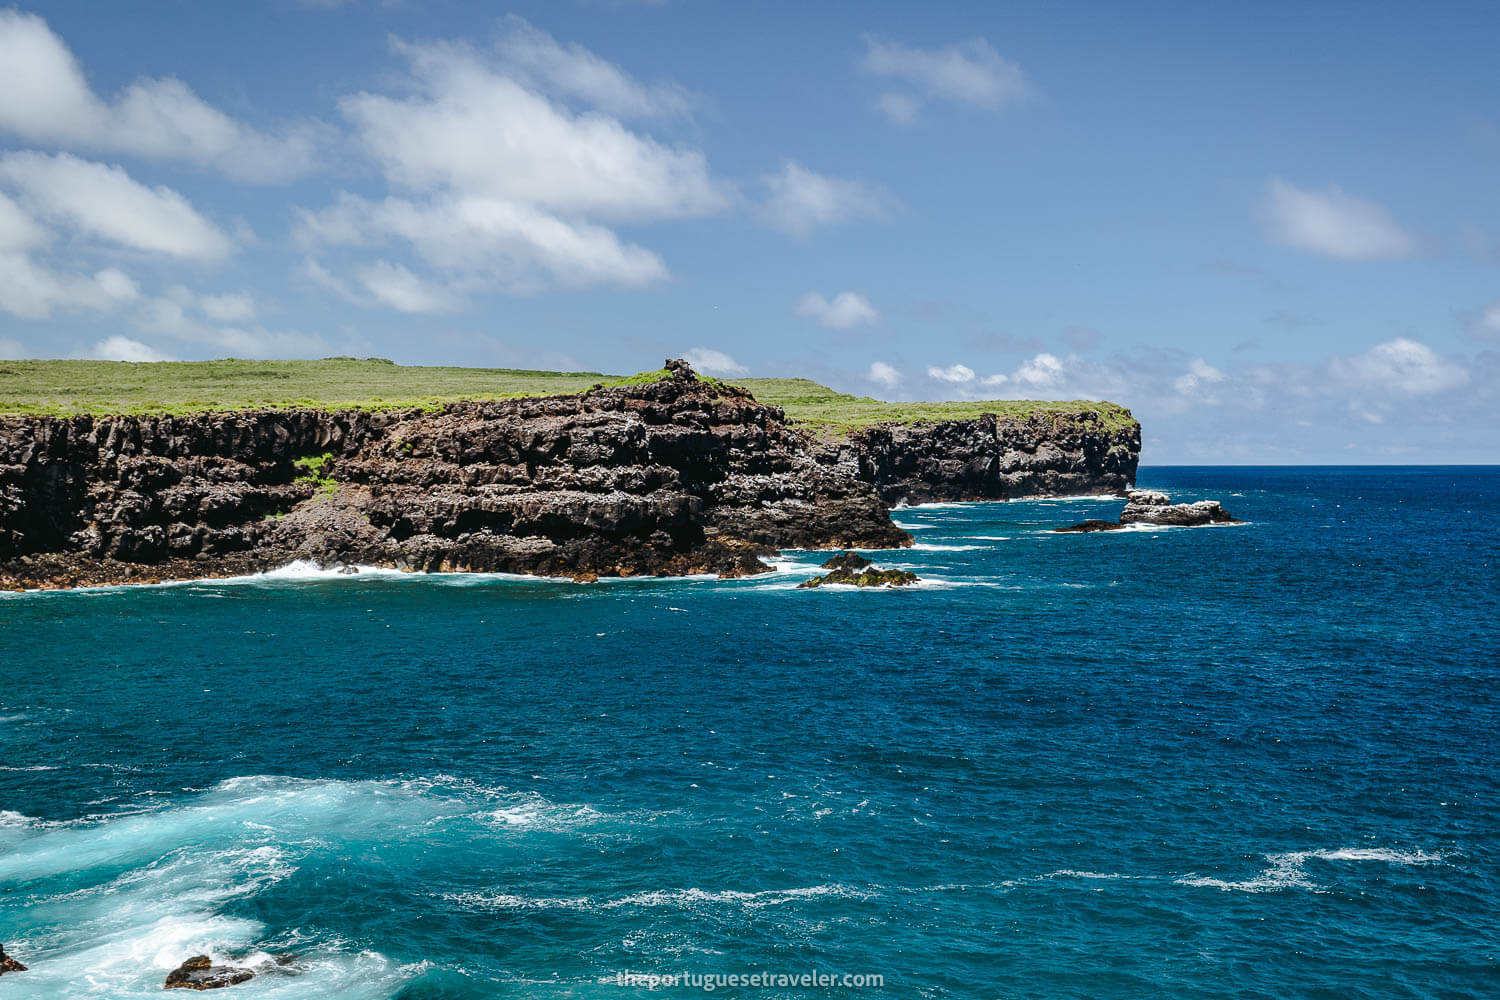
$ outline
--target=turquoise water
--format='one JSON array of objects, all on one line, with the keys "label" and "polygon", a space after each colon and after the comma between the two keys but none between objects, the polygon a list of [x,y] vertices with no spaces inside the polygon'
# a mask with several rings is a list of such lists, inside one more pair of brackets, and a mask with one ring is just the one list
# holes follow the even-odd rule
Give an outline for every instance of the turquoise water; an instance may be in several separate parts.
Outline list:
[{"label": "turquoise water", "polygon": [[791,552],[776,579],[575,583],[470,577],[272,575],[258,580],[0,597],[0,941],[33,971],[0,978],[0,999],[157,996],[168,969],[199,951],[261,971],[225,996],[305,998],[631,997],[700,990],[617,985],[616,973],[883,976],[882,988],[721,987],[723,996],[1448,998],[1500,996],[1500,766],[1497,762],[1500,582],[1493,525],[1500,469],[1144,469],[1141,485],[1221,500],[1249,525],[1054,536],[1049,527],[1118,513],[1118,500],[928,506],[896,512],[920,544],[878,561],[914,569],[928,582],[911,592],[795,591],[820,556]]}]

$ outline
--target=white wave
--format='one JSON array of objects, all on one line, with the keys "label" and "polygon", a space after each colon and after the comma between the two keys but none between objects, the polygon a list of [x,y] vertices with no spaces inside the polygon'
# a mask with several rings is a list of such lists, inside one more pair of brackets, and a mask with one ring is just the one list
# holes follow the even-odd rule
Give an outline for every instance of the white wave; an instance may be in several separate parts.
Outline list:
[{"label": "white wave", "polygon": [[930,530],[937,526],[928,524],[915,524],[898,521],[893,519],[892,522],[894,526],[903,530],[912,531]]},{"label": "white wave", "polygon": [[991,546],[952,544],[928,543],[916,543],[909,547],[913,551],[942,551],[947,552],[987,550]]},{"label": "white wave", "polygon": [[874,898],[872,891],[845,885],[819,885],[808,887],[754,891],[679,888],[642,891],[613,898],[580,896],[570,897],[535,897],[506,893],[471,892],[442,894],[441,898],[470,909],[501,910],[536,909],[589,910],[610,910],[626,908],[661,908],[691,910],[707,907],[738,907],[746,909],[758,909],[825,897],[860,899]]},{"label": "white wave", "polygon": [[1012,540],[1012,536],[969,535],[968,537],[975,540],[992,541],[1008,541]]},{"label": "white wave", "polygon": [[30,766],[0,766],[0,772],[31,773],[61,770],[60,766],[48,765],[32,765]]},{"label": "white wave", "polygon": [[1263,892],[1291,889],[1303,889],[1315,892],[1324,892],[1306,870],[1307,861],[1314,859],[1329,862],[1381,862],[1401,866],[1422,865],[1442,862],[1444,855],[1418,850],[1405,851],[1383,848],[1339,848],[1265,855],[1269,867],[1250,879],[1235,880],[1195,875],[1184,876],[1174,880],[1179,885],[1218,889],[1222,891]]}]

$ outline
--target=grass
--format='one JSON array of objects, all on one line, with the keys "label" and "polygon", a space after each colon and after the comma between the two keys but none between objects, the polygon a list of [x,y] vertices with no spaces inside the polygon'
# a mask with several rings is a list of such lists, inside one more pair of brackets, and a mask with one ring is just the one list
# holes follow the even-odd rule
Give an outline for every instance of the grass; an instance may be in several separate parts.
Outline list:
[{"label": "grass", "polygon": [[[593,372],[555,372],[509,369],[401,366],[384,359],[329,358],[315,361],[254,361],[233,359],[208,362],[0,361],[0,413],[69,416],[80,414],[170,414],[254,408],[279,409],[305,406],[332,409],[432,408],[458,399],[489,400],[581,392],[597,385],[647,384],[669,377],[664,368],[623,377]],[[1095,410],[1112,429],[1130,424],[1129,412],[1114,404],[1083,401],[983,401],[896,403],[843,394],[808,379],[737,379],[760,401],[782,407],[791,420],[819,429],[841,431],[885,421],[908,423],[974,418],[988,412],[1010,417]],[[319,480],[322,466],[309,472]]]},{"label": "grass", "polygon": [[1108,429],[1120,429],[1134,422],[1127,409],[1114,403],[1089,401],[992,400],[929,402],[890,402],[844,394],[807,379],[740,379],[735,382],[749,389],[760,402],[782,407],[791,419],[805,425],[837,431],[845,431],[881,422],[918,423],[971,419],[987,414],[1025,418],[1039,414],[1075,414],[1081,411],[1097,411]]},{"label": "grass", "polygon": [[303,473],[296,477],[294,482],[311,484],[316,487],[319,493],[325,497],[330,497],[336,493],[338,488],[336,481],[325,473],[325,467],[333,457],[332,452],[319,455],[306,457],[295,460],[292,465]]}]

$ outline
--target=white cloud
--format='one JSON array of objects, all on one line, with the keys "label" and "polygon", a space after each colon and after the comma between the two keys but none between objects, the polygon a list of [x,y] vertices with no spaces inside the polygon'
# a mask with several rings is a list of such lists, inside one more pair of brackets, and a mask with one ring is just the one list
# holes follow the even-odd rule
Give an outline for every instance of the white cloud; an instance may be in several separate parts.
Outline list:
[{"label": "white cloud", "polygon": [[[999,110],[1027,99],[1032,94],[1032,88],[1023,71],[1014,63],[1005,59],[983,38],[975,38],[939,49],[927,50],[866,38],[867,49],[859,65],[867,73],[903,81],[926,98],[950,100],[989,110]],[[878,103],[879,108],[898,124],[909,125],[915,121],[919,105],[917,99],[899,91],[883,94]]]},{"label": "white cloud", "polygon": [[768,175],[763,179],[770,193],[762,206],[762,215],[771,226],[794,235],[804,235],[816,228],[863,216],[880,215],[890,197],[879,188],[860,182],[820,175],[788,159],[779,173]]},{"label": "white cloud", "polygon": [[867,377],[871,380],[889,389],[895,388],[903,379],[901,373],[891,365],[884,362],[876,361],[871,364]]},{"label": "white cloud", "polygon": [[382,260],[358,269],[355,274],[360,283],[378,302],[406,313],[430,313],[446,311],[456,306],[456,298],[452,293],[422,280],[403,266]]},{"label": "white cloud", "polygon": [[305,126],[276,135],[265,134],[229,116],[203,101],[185,84],[175,79],[140,79],[110,102],[94,93],[72,53],[40,16],[0,9],[0,66],[5,67],[5,86],[0,88],[0,128],[29,142],[187,162],[214,167],[239,180],[278,181],[307,172],[313,164],[315,128]]},{"label": "white cloud", "polygon": [[1303,190],[1278,178],[1269,183],[1263,210],[1266,233],[1272,241],[1286,246],[1341,259],[1373,259],[1405,256],[1415,251],[1416,243],[1382,206],[1347,195],[1338,186],[1331,186],[1325,191]]},{"label": "white cloud", "polygon": [[0,251],[9,251],[30,249],[47,241],[48,233],[40,226],[12,200],[0,192]]},{"label": "white cloud", "polygon": [[28,357],[26,349],[20,341],[9,338],[0,338],[0,360],[19,360]]},{"label": "white cloud", "polygon": [[91,162],[68,154],[49,155],[35,152],[14,152],[0,157],[0,180],[21,192],[27,206],[42,216],[65,223],[87,234],[127,248],[191,259],[213,259],[227,256],[234,248],[228,237],[201,215],[178,193],[166,187],[150,188],[135,181],[120,167]]},{"label": "white cloud", "polygon": [[0,251],[0,310],[24,319],[45,319],[57,311],[113,311],[138,297],[139,291],[134,281],[116,269],[108,268],[90,275],[59,271],[38,262],[25,253]]},{"label": "white cloud", "polygon": [[395,238],[410,244],[427,262],[451,275],[456,286],[477,291],[487,289],[524,293],[550,286],[620,285],[628,287],[645,285],[667,277],[667,267],[655,253],[636,245],[622,243],[613,231],[600,225],[568,222],[532,206],[486,197],[440,198],[419,202],[394,197],[375,202],[344,193],[334,205],[322,212],[300,214],[300,240],[309,245],[379,246]]},{"label": "white cloud", "polygon": [[749,374],[749,369],[735,361],[731,356],[721,351],[700,347],[695,347],[684,353],[683,357],[694,370],[702,374],[725,377],[740,377]]},{"label": "white cloud", "polygon": [[795,310],[797,315],[813,319],[818,324],[828,328],[841,329],[876,323],[879,319],[879,313],[866,298],[852,291],[837,293],[831,301],[816,292],[809,292],[796,303]]},{"label": "white cloud", "polygon": [[129,362],[155,362],[176,360],[175,358],[143,342],[119,335],[114,335],[96,343],[85,353],[85,357],[96,360],[124,361]]},{"label": "white cloud", "polygon": [[165,336],[187,343],[211,346],[220,355],[259,358],[322,356],[331,352],[322,337],[289,331],[272,331],[263,327],[221,322],[214,318],[230,312],[244,312],[244,302],[227,309],[225,300],[238,296],[202,295],[180,285],[170,287],[162,296],[144,300],[130,317],[131,324],[139,331],[154,336]]},{"label": "white cloud", "polygon": [[415,93],[399,98],[363,92],[340,101],[341,109],[392,182],[417,190],[446,190],[566,213],[582,213],[609,219],[647,219],[708,214],[727,206],[726,195],[709,175],[705,155],[694,149],[669,147],[628,129],[603,112],[575,113],[531,89],[466,46],[453,44],[398,44],[398,51],[410,61]]},{"label": "white cloud", "polygon": [[257,314],[256,306],[252,297],[246,293],[229,293],[217,295],[204,295],[199,300],[199,305],[204,314],[213,321],[224,323],[241,323],[253,320]]},{"label": "white cloud", "polygon": [[960,385],[973,382],[976,376],[974,370],[962,364],[955,364],[947,367],[932,366],[927,369],[928,376],[933,379],[951,384]]},{"label": "white cloud", "polygon": [[920,102],[906,93],[888,92],[881,95],[877,100],[877,107],[894,123],[905,126],[913,125],[917,122],[920,109]]},{"label": "white cloud", "polygon": [[1466,316],[1465,320],[1469,333],[1476,338],[1482,340],[1500,340],[1500,299],[1480,309],[1477,313]]},{"label": "white cloud", "polygon": [[[711,176],[701,150],[663,144],[622,124],[616,115],[642,117],[677,113],[686,107],[678,90],[642,84],[580,46],[566,46],[513,17],[493,54],[462,44],[395,44],[410,66],[409,88],[397,95],[362,93],[345,98],[339,105],[393,192],[380,200],[342,193],[326,209],[299,212],[297,239],[310,253],[336,246],[351,251],[405,244],[433,271],[430,275],[391,259],[331,262],[351,280],[316,258],[304,268],[309,278],[347,299],[416,313],[458,306],[467,296],[489,292],[530,293],[553,287],[643,286],[668,278],[668,268],[655,252],[622,239],[609,225],[712,214],[729,205],[729,191]],[[581,110],[566,105],[563,99],[587,105]]]},{"label": "white cloud", "polygon": [[1201,359],[1196,359],[1189,363],[1188,371],[1176,379],[1173,384],[1178,393],[1185,396],[1201,396],[1207,401],[1215,401],[1209,391],[1214,386],[1227,380],[1225,374]]},{"label": "white cloud", "polygon": [[574,98],[621,118],[681,117],[690,111],[692,102],[683,89],[671,84],[643,84],[604,59],[576,44],[564,45],[518,16],[510,14],[506,20],[507,30],[497,44],[497,51],[509,70],[541,89],[565,98]]},{"label": "white cloud", "polygon": [[1386,389],[1409,395],[1425,395],[1457,387],[1469,381],[1468,372],[1461,366],[1443,358],[1425,344],[1404,337],[1375,346],[1365,353],[1336,360],[1330,365],[1335,376],[1351,384]]}]

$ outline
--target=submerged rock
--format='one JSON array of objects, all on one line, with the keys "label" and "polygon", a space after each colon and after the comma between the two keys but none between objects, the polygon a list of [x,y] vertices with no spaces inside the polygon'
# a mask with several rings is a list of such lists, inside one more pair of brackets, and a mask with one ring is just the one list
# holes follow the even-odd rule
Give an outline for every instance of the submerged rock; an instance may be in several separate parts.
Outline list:
[{"label": "submerged rock", "polygon": [[1127,504],[1120,518],[1120,524],[1142,523],[1184,526],[1197,526],[1218,523],[1241,523],[1215,500],[1207,500],[1184,504],[1173,504],[1166,494],[1154,491],[1132,490],[1127,493]]},{"label": "submerged rock", "polygon": [[27,971],[27,967],[5,953],[3,944],[0,944],[0,975],[12,972],[22,972]]},{"label": "submerged rock", "polygon": [[196,956],[186,960],[182,965],[168,975],[164,985],[165,989],[184,989],[202,990],[222,988],[248,981],[254,977],[254,973],[248,969],[228,966],[214,966],[208,956]]},{"label": "submerged rock", "polygon": [[814,577],[799,584],[798,588],[816,588],[826,584],[840,584],[861,587],[895,587],[911,585],[920,581],[914,572],[899,570],[885,570],[870,566],[861,572],[846,568],[836,569],[822,577]]},{"label": "submerged rock", "polygon": [[873,565],[872,561],[853,552],[845,551],[833,557],[821,564],[821,568],[833,570],[843,570],[856,571],[868,568]]}]

